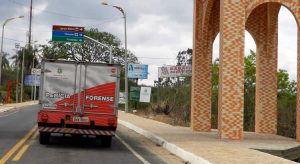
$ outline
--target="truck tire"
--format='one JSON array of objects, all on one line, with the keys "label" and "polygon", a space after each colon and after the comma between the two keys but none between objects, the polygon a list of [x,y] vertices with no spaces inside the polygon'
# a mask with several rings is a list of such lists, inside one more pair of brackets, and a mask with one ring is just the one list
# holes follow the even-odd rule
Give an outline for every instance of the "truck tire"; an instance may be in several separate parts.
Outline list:
[{"label": "truck tire", "polygon": [[112,140],[112,136],[102,136],[101,138],[102,146],[106,148],[110,148],[111,146]]},{"label": "truck tire", "polygon": [[44,145],[49,143],[50,135],[50,133],[40,132],[40,135],[39,140],[40,144]]}]

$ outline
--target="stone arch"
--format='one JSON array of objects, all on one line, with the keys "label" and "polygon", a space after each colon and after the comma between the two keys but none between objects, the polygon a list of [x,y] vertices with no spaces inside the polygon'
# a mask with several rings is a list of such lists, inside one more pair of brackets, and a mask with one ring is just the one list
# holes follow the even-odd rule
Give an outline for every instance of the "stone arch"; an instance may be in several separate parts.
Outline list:
[{"label": "stone arch", "polygon": [[246,29],[252,33],[252,35],[256,41],[256,55],[256,87],[255,110],[255,131],[259,133],[264,133],[277,134],[277,77],[278,35],[278,16],[281,4],[277,3],[269,2],[267,3],[263,3],[256,7],[248,17],[246,24]]},{"label": "stone arch", "polygon": [[298,0],[248,0],[247,4],[246,5],[246,18],[248,18],[253,11],[254,10],[261,5],[268,3],[277,3],[287,8],[294,16],[298,26],[299,28],[300,13],[300,9],[298,9],[300,4],[300,1]]},{"label": "stone arch", "polygon": [[[277,41],[277,22],[275,18],[277,18],[278,6],[283,5],[287,7],[295,16],[298,25],[299,32],[300,9],[300,0],[204,0],[194,0],[195,11],[194,24],[193,71],[192,82],[191,125],[194,131],[210,131],[211,125],[211,69],[213,36],[220,31],[220,65],[219,78],[218,133],[220,138],[225,139],[243,139],[243,119],[244,85],[244,52],[245,34],[246,26],[253,37],[259,50],[259,66],[262,87],[267,82],[263,75],[269,76],[272,81],[276,81],[276,76],[273,76],[277,69],[277,46],[274,46]],[[300,47],[300,31],[298,34],[298,85],[297,89],[298,93],[297,100],[297,139],[300,140]],[[260,26],[269,27],[262,29],[248,25],[246,21],[251,20],[251,14],[260,6],[265,4],[269,7],[276,9],[265,11],[267,15],[262,17],[259,15],[252,20],[261,22]],[[270,97],[261,94],[262,99],[272,101],[270,104],[274,106],[274,96],[277,91],[273,82],[269,84],[273,87],[268,87],[267,91],[271,93]],[[257,132],[270,133],[276,133],[273,122],[266,126],[260,127],[264,122],[258,124]],[[269,104],[259,103],[263,112],[268,113],[265,107]],[[271,17],[271,21],[263,21],[269,16],[275,15],[275,17]],[[268,64],[272,66],[270,69],[263,69]],[[273,113],[270,120],[276,120]],[[267,40],[267,44],[262,43]],[[272,111],[274,111],[275,107],[272,107]],[[266,118],[262,116],[261,120]],[[263,34],[262,36],[257,34]]]},{"label": "stone arch", "polygon": [[[284,6],[291,12],[295,19],[297,23],[298,33],[298,63],[297,61],[298,69],[297,97],[296,132],[296,138],[299,142],[300,138],[300,81],[299,83],[300,77],[299,71],[300,69],[300,53],[299,22],[300,18],[299,9],[300,1],[296,0],[292,1],[280,0],[262,0],[260,1],[254,1],[250,2],[246,8],[246,15],[247,21],[254,18],[256,22],[261,22],[263,18],[261,17],[262,11],[258,12],[260,16],[253,16],[256,10],[259,10],[259,8],[263,8],[263,6],[272,5],[271,8],[276,11],[268,14],[272,17],[266,20],[265,19],[263,24],[260,24],[261,31],[259,35],[254,37],[258,40],[257,47],[257,54],[258,60],[257,65],[258,73],[256,94],[255,125],[255,131],[261,133],[266,133],[277,134],[277,85],[275,79],[277,83],[276,73],[277,69],[278,53],[278,14],[280,7]],[[250,23],[246,24],[246,28],[249,28],[254,31],[254,35],[258,35],[255,31],[255,27],[251,27]],[[272,33],[262,27],[264,26],[268,26],[271,24]],[[271,51],[273,54],[273,56],[267,55]],[[268,61],[274,61],[270,63],[263,62],[268,60]],[[266,81],[274,80],[271,84]],[[273,12],[271,11],[266,11],[270,8],[265,8],[266,12]],[[265,45],[259,42],[269,43]],[[267,21],[272,21],[268,23]],[[274,74],[271,76],[269,75]]]}]

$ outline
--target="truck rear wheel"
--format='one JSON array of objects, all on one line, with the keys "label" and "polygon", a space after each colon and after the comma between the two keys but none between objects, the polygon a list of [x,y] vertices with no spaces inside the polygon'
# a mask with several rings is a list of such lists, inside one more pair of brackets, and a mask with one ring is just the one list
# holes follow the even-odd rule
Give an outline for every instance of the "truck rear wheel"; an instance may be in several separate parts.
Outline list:
[{"label": "truck rear wheel", "polygon": [[43,144],[44,145],[49,143],[50,135],[50,133],[40,132],[40,135],[39,140],[40,144]]},{"label": "truck rear wheel", "polygon": [[101,138],[102,146],[106,148],[112,147],[111,146],[112,140],[112,136],[102,136]]}]

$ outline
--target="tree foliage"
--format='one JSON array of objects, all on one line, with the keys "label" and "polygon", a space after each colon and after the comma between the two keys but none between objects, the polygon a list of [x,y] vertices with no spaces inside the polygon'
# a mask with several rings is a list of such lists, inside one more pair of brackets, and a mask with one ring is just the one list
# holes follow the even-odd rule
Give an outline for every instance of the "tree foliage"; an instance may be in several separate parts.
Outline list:
[{"label": "tree foliage", "polygon": [[[41,46],[41,50],[44,58],[49,59],[63,59],[75,61],[81,61],[96,62],[109,63],[109,54],[110,50],[104,46],[100,46],[89,39],[85,39],[84,43],[81,44],[77,43],[49,42],[49,44]],[[115,36],[109,33],[105,32],[99,32],[98,29],[89,29],[91,30],[86,30],[85,35],[90,37],[106,45],[112,46],[113,63],[118,63],[124,65],[125,61],[125,49],[121,47],[121,41]],[[128,55],[127,59],[128,63],[137,63],[138,61],[137,57],[131,52],[127,51]]]},{"label": "tree foliage", "polygon": [[[278,96],[278,134],[289,137],[295,137],[296,121],[296,82],[290,79],[287,71],[285,70],[279,69],[277,73]],[[179,119],[184,122],[189,121],[188,117],[178,117],[181,116],[187,116],[186,114],[190,115],[190,104],[191,94],[190,96],[191,85],[173,85],[177,83],[171,80],[173,79],[165,79],[165,83],[170,85],[164,85],[161,91],[161,106],[154,108],[154,111],[162,112],[169,108],[167,113],[178,120]],[[244,70],[245,68],[244,77],[244,131],[255,131],[255,103],[256,81],[256,53],[251,50],[249,55],[246,55],[244,59]],[[212,64],[212,113],[211,117],[212,121],[212,128],[218,128],[218,108],[219,74],[219,59],[215,59]],[[184,65],[188,63],[192,63],[192,50],[188,49],[187,51],[179,51],[177,58],[178,60],[177,65]],[[174,104],[176,104],[176,108],[174,108]],[[190,82],[189,79],[184,79]],[[178,125],[179,123],[173,123]]]}]

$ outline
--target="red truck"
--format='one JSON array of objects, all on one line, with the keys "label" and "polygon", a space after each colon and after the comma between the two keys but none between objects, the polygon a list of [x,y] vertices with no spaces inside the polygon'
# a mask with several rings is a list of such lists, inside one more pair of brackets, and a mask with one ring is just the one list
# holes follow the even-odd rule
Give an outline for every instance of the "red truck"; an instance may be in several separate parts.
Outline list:
[{"label": "red truck", "polygon": [[112,138],[115,134],[117,124],[118,98],[119,94],[120,66],[115,64],[107,64],[82,62],[51,60],[43,60],[42,65],[40,91],[40,99],[41,109],[38,113],[38,125],[40,136],[39,140],[41,144],[48,144],[50,139],[51,133],[69,134],[72,136],[92,135],[100,138],[103,146],[107,147],[111,147]]}]

